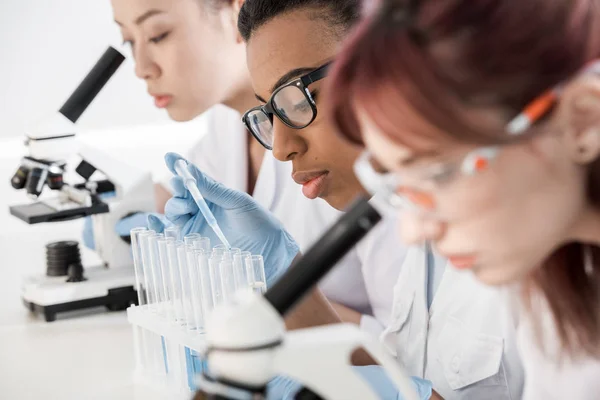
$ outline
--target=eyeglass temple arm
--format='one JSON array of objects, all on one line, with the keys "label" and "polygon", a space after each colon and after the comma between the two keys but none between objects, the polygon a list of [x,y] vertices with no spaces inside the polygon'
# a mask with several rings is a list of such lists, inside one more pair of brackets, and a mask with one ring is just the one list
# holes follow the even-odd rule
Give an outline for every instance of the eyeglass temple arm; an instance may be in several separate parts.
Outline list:
[{"label": "eyeglass temple arm", "polygon": [[327,75],[328,70],[332,63],[333,62],[329,62],[310,73],[301,78],[302,83],[306,86],[312,83],[322,79]]}]

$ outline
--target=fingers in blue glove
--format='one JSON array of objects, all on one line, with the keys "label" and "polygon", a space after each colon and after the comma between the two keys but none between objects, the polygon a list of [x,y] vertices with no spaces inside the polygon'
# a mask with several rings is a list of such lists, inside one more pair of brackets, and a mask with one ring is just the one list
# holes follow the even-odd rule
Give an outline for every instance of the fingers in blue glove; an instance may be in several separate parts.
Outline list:
[{"label": "fingers in blue glove", "polygon": [[[352,367],[356,372],[365,379],[376,392],[381,399],[390,400],[403,400],[404,398],[394,383],[389,377],[384,369],[380,366],[371,365],[373,366],[368,366]],[[415,377],[411,377],[413,387],[421,400],[429,400],[432,392],[432,384],[430,381]]]},{"label": "fingers in blue glove", "polygon": [[[188,170],[196,180],[197,186],[200,192],[207,202],[211,202],[223,208],[234,208],[240,205],[241,202],[251,197],[245,193],[236,191],[228,188],[213,179],[201,171],[178,154],[174,153],[167,153],[165,156],[165,162],[170,171],[177,176],[174,165],[178,160],[182,160],[186,161]],[[183,183],[183,181],[180,177],[179,179],[172,179],[171,183],[176,197],[184,198],[188,198],[189,194]]]},{"label": "fingers in blue glove", "polygon": [[167,219],[173,223],[178,226],[182,226],[186,224],[192,217],[198,213],[199,210],[192,199],[171,198],[167,202],[165,206],[165,215]]},{"label": "fingers in blue glove", "polygon": [[303,388],[303,385],[296,381],[288,377],[284,376],[277,376],[270,381],[267,385],[267,400],[293,400],[298,392]]},{"label": "fingers in blue glove", "polygon": [[120,236],[129,236],[132,229],[140,227],[147,227],[147,221],[148,213],[143,212],[139,212],[124,218],[118,221],[115,226],[115,232]]},{"label": "fingers in blue glove", "polygon": [[177,197],[184,198],[191,197],[191,196],[188,191],[184,184],[183,179],[178,176],[175,176],[170,179],[170,185],[172,189],[172,191],[173,197]]},{"label": "fingers in blue glove", "polygon": [[165,154],[164,160],[167,167],[174,175],[178,175],[177,174],[175,170],[175,164],[178,160],[182,160],[186,161],[186,164],[188,162],[185,158],[178,154],[173,152],[170,152]]},{"label": "fingers in blue glove", "polygon": [[168,222],[161,215],[157,214],[149,214],[147,218],[147,221],[148,229],[153,230],[157,233],[163,233],[165,228],[169,226]]}]

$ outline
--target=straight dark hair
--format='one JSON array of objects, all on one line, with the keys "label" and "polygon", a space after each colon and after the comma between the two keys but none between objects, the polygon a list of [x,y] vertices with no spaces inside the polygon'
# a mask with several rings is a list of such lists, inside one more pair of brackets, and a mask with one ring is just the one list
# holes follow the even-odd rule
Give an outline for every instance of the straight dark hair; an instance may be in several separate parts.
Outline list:
[{"label": "straight dark hair", "polygon": [[360,16],[361,6],[361,0],[246,0],[241,8],[238,21],[238,28],[243,40],[248,41],[254,32],[263,25],[280,15],[304,8],[313,9],[317,10],[314,17],[325,19],[332,28],[341,27],[343,35],[357,22]]}]

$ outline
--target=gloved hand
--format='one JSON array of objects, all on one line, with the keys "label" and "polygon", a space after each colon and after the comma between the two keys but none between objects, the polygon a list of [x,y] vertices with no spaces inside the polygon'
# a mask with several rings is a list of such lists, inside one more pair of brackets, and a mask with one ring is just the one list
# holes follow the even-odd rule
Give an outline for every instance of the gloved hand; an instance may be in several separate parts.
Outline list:
[{"label": "gloved hand", "polygon": [[[361,366],[353,367],[357,373],[365,379],[382,399],[399,400],[403,400],[404,398],[395,385],[381,366],[371,365],[373,366]],[[414,388],[418,395],[418,398],[422,400],[429,400],[432,394],[432,382],[416,377],[410,377]]]},{"label": "gloved hand", "polygon": [[[404,400],[404,398],[381,366],[358,366],[353,367],[358,374],[364,378],[375,391],[381,400]],[[267,400],[293,400],[296,394],[302,389],[303,385],[290,378],[279,376],[269,382],[267,386]],[[432,394],[432,385],[430,381],[415,377],[411,377],[414,388],[420,400],[429,400]]]},{"label": "gloved hand", "polygon": [[[204,174],[192,164],[188,164],[188,169],[197,182],[197,186],[215,217],[221,229],[232,247],[238,248],[264,257],[265,271],[268,286],[272,285],[287,268],[298,253],[300,248],[275,217],[262,207],[250,195],[226,187]],[[165,214],[167,219],[181,228],[182,236],[192,233],[197,233],[210,238],[213,246],[220,243],[213,231],[206,222],[194,200],[180,177],[176,176],[171,180],[174,197],[169,200],[165,207]],[[160,233],[164,230],[164,223],[151,214],[148,220],[150,229]],[[174,163],[182,157],[174,153],[168,153],[165,157],[166,166],[175,174]]]},{"label": "gloved hand", "polygon": [[303,385],[296,381],[288,377],[278,376],[273,379],[267,384],[267,400],[293,400],[298,392],[303,388]]},{"label": "gloved hand", "polygon": [[152,213],[144,212],[139,212],[126,217],[119,220],[115,226],[115,231],[119,236],[123,237],[130,236],[131,229],[142,227],[147,227],[148,221],[148,217]]},{"label": "gloved hand", "polygon": [[[147,227],[148,222],[148,218],[151,213],[143,212],[139,212],[119,220],[115,226],[115,231],[119,236],[124,237],[130,236],[130,231],[135,228],[142,227]],[[84,221],[84,226],[82,234],[82,239],[85,246],[92,250],[95,250],[95,240],[93,232],[93,226],[91,217],[86,217]],[[151,214],[153,215],[166,223],[165,217],[158,214]]]}]

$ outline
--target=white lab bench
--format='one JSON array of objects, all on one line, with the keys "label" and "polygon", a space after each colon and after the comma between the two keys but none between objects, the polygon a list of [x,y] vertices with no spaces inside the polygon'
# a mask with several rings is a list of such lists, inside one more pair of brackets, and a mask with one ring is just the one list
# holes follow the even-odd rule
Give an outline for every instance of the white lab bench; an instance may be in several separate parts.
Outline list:
[{"label": "white lab bench", "polygon": [[[63,400],[76,399],[163,399],[167,397],[133,381],[134,361],[132,331],[124,312],[109,312],[102,308],[68,314],[59,314],[56,322],[46,323],[43,318],[32,316],[22,303],[19,295],[22,275],[45,273],[45,244],[59,240],[81,238],[82,220],[31,226],[11,216],[8,209],[9,205],[27,202],[25,195],[12,189],[10,179],[18,166],[19,159],[24,153],[21,137],[6,141],[0,141],[0,262],[0,398],[13,400],[38,398]],[[141,128],[79,135],[85,142],[108,151],[114,156],[130,157],[138,164],[145,165],[155,173],[163,170],[162,154],[166,151],[185,151],[204,131],[202,122],[195,121],[184,126]],[[99,262],[95,254],[81,246],[84,266]]]}]

